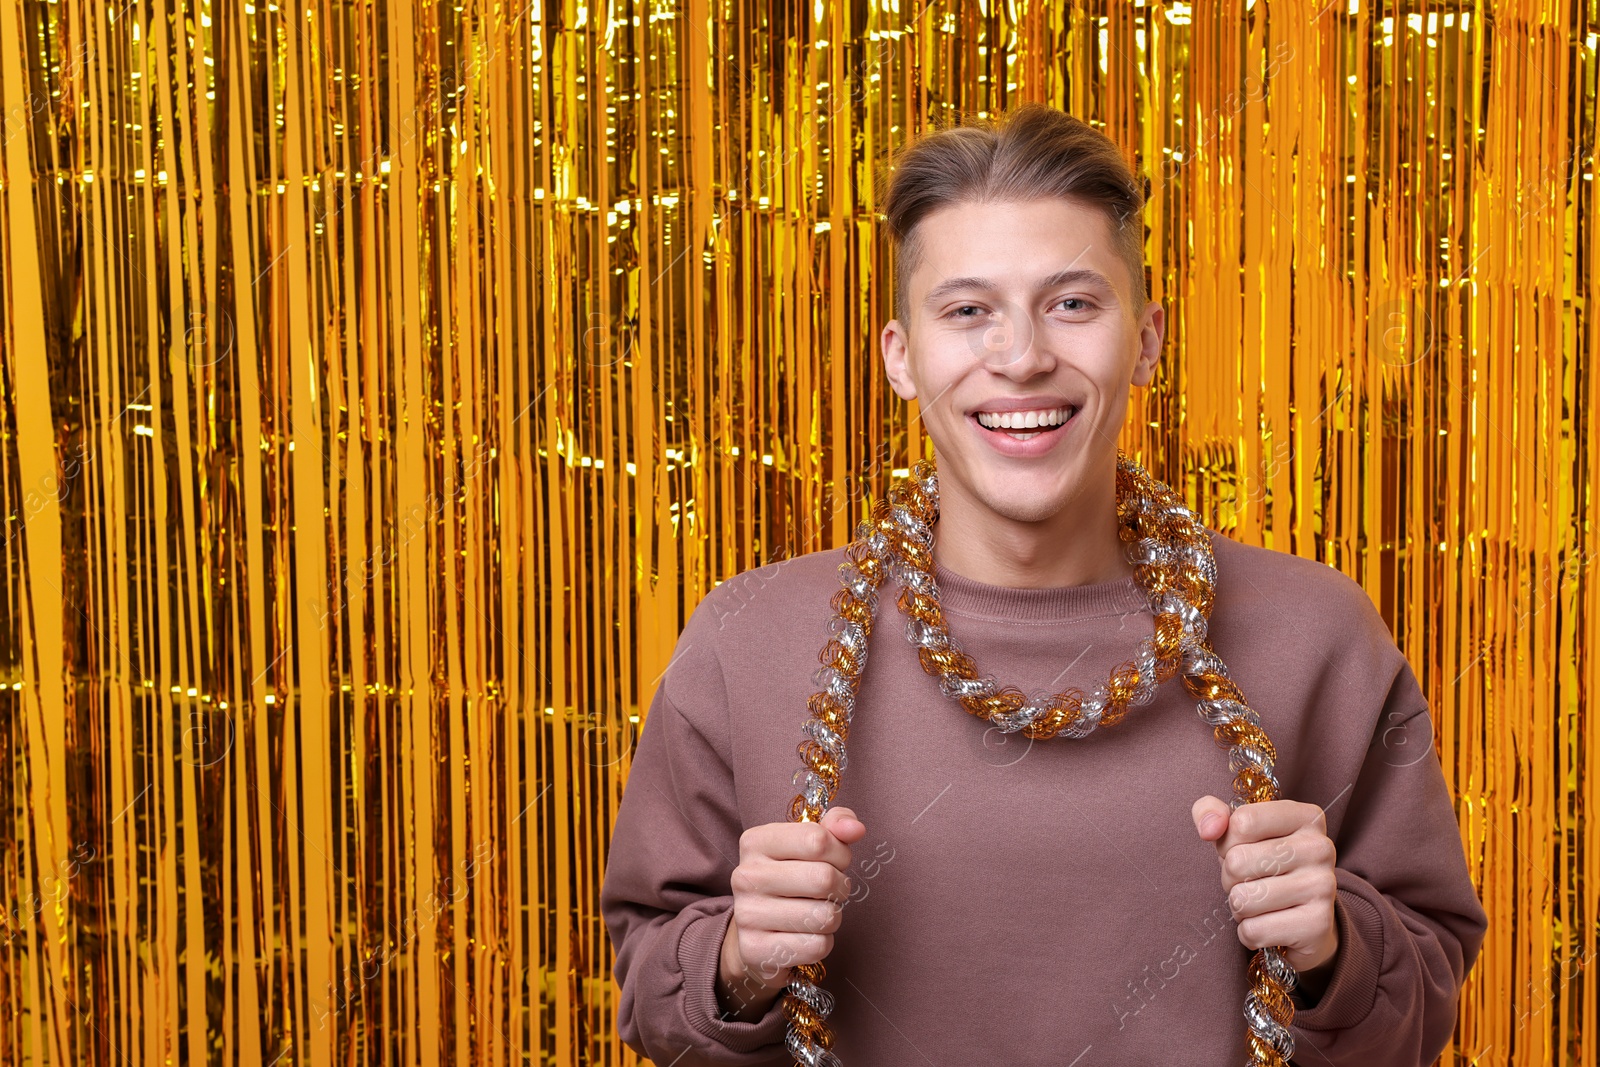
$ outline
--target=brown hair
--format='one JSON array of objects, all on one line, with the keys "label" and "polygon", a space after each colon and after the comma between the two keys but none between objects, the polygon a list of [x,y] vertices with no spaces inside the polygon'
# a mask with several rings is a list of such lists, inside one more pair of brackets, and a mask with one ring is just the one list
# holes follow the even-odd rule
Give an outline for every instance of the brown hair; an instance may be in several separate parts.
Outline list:
[{"label": "brown hair", "polygon": [[1098,208],[1106,217],[1132,281],[1135,315],[1148,300],[1143,251],[1144,182],[1137,180],[1116,143],[1080,119],[1033,101],[994,119],[937,130],[918,139],[896,159],[885,197],[885,214],[896,249],[895,303],[897,316],[907,314],[907,284],[921,257],[916,227],[929,213],[952,203],[1022,201],[1060,197]]}]

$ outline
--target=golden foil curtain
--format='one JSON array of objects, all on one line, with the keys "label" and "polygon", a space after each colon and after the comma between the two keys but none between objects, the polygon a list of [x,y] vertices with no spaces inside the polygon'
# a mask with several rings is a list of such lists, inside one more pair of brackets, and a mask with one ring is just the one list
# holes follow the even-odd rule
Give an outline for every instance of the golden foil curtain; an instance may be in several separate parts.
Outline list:
[{"label": "golden foil curtain", "polygon": [[638,727],[685,616],[708,587],[750,565],[841,543],[871,497],[927,447],[913,412],[886,389],[875,349],[892,282],[874,184],[908,134],[1038,98],[1102,124],[1149,176],[1151,285],[1171,324],[1163,371],[1131,415],[1125,443],[1232,537],[1325,560],[1365,583],[1419,672],[1436,732],[1384,743],[1439,746],[1491,924],[1448,1062],[1595,1065],[1600,844],[1587,698],[1598,689],[1595,490],[1600,481],[1595,299],[1597,0],[1482,4],[1180,3],[629,4],[0,0],[0,491],[5,516],[0,627],[1,1061],[8,1063],[636,1063],[615,1037],[611,953],[596,906],[610,828]]}]

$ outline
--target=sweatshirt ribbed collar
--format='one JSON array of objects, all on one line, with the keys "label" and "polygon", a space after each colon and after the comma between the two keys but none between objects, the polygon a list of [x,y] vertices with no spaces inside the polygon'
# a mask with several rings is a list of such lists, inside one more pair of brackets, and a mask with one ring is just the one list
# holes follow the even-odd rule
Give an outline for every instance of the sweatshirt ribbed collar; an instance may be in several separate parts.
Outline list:
[{"label": "sweatshirt ribbed collar", "polygon": [[1133,577],[1098,583],[1064,587],[1024,588],[990,585],[957,574],[935,560],[933,571],[945,613],[970,618],[1006,622],[1057,622],[1124,614],[1148,608],[1146,596]]}]

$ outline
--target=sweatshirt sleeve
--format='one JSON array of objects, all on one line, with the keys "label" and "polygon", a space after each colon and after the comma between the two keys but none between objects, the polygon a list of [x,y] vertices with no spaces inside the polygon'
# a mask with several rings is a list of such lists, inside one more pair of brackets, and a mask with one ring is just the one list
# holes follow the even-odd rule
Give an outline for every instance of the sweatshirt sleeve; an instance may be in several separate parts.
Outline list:
[{"label": "sweatshirt sleeve", "polygon": [[1405,1067],[1432,1064],[1453,1033],[1458,993],[1482,943],[1488,921],[1467,871],[1454,809],[1435,749],[1428,708],[1404,656],[1356,780],[1351,786],[1351,804],[1335,834],[1337,891],[1335,908],[1340,944],[1326,988],[1314,1006],[1296,1011],[1297,1063]]},{"label": "sweatshirt sleeve", "polygon": [[714,984],[722,942],[732,915],[731,874],[737,863],[742,830],[726,742],[725,692],[716,655],[686,630],[642,727],[613,830],[600,899],[601,909],[615,952],[614,974],[621,990],[616,1024],[623,1042],[662,1067],[762,1067],[790,1062],[783,1044],[786,1024],[780,997],[758,1021],[723,1021]]}]

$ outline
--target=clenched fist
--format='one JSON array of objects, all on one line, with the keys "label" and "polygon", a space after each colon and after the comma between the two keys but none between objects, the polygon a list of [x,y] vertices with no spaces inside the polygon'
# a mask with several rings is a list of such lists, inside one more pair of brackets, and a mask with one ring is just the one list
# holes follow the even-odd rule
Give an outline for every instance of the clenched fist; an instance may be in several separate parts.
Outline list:
[{"label": "clenched fist", "polygon": [[1302,989],[1315,998],[1327,981],[1340,943],[1335,915],[1337,850],[1327,835],[1323,810],[1316,805],[1284,800],[1247,804],[1235,810],[1218,797],[1208,796],[1196,801],[1191,812],[1200,838],[1214,842],[1221,864],[1221,882],[1237,925],[1238,940],[1248,949],[1282,945],[1287,960],[1300,974]]},{"label": "clenched fist", "polygon": [[799,822],[770,823],[747,829],[740,838],[740,862],[731,875],[734,909],[721,950],[717,990],[722,1007],[742,1021],[761,1017],[788,983],[790,967],[818,962],[830,954],[850,887],[845,873],[851,862],[851,846],[863,837],[867,829],[848,807],[829,808],[819,823]]}]

